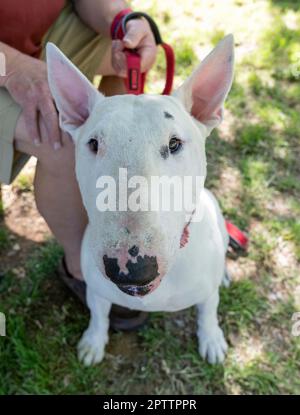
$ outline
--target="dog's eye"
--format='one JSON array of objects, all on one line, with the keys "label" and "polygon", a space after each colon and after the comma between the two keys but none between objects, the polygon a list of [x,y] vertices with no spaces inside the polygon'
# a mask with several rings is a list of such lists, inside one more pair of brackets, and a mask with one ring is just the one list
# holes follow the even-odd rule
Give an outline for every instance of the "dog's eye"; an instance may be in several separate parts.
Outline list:
[{"label": "dog's eye", "polygon": [[88,145],[91,151],[96,154],[98,153],[98,140],[96,138],[92,138],[88,141]]},{"label": "dog's eye", "polygon": [[169,149],[171,154],[178,152],[181,148],[182,147],[182,143],[180,139],[176,137],[172,137],[169,142]]}]

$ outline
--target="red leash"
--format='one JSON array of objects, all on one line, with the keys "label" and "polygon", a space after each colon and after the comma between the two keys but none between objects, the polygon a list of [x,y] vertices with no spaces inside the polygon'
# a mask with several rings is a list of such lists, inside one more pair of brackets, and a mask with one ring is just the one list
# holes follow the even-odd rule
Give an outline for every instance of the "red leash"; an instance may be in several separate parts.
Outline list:
[{"label": "red leash", "polygon": [[225,222],[227,231],[229,235],[230,239],[229,245],[230,243],[231,248],[237,252],[242,251],[247,251],[249,241],[247,236],[237,227],[227,220]]},{"label": "red leash", "polygon": [[[112,39],[123,39],[126,31],[126,23],[130,20],[143,17],[148,21],[155,39],[156,44],[161,46],[164,49],[166,61],[166,83],[162,95],[169,95],[172,90],[175,68],[175,59],[174,52],[171,46],[163,42],[158,27],[152,18],[145,13],[139,12],[134,12],[129,8],[122,11],[116,15],[111,26],[111,35]],[[127,77],[125,81],[126,88],[128,93],[138,95],[144,93],[144,88],[146,77],[146,73],[141,73],[141,56],[134,50],[126,49],[125,52],[127,60]],[[243,232],[229,221],[225,221],[226,225],[226,228],[230,238],[230,246],[235,252],[246,251],[248,246],[248,238]]]},{"label": "red leash", "polygon": [[[164,50],[166,61],[166,81],[164,89],[162,93],[164,95],[169,95],[172,90],[175,68],[175,58],[173,50],[171,46],[163,42],[158,27],[152,18],[145,13],[139,12],[134,12],[130,9],[125,9],[116,15],[111,26],[111,35],[112,39],[118,39],[122,40],[124,38],[126,30],[126,23],[131,20],[143,17],[148,21],[155,39],[156,45],[160,45]],[[125,52],[127,60],[127,77],[125,81],[126,88],[129,94],[134,94],[136,95],[144,93],[144,89],[146,77],[146,73],[141,73],[141,59],[139,54],[135,51],[127,48]]]}]

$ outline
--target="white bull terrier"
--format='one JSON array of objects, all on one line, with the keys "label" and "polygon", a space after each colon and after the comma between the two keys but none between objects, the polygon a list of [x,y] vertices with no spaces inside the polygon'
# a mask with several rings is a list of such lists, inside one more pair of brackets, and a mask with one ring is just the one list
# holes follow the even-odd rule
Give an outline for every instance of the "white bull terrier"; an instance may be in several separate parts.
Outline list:
[{"label": "white bull terrier", "polygon": [[89,221],[83,240],[81,254],[82,270],[87,287],[87,300],[91,313],[90,323],[78,346],[79,359],[86,365],[96,364],[103,359],[105,346],[108,341],[109,313],[112,304],[143,311],[178,311],[196,304],[198,311],[198,333],[200,355],[211,363],[221,363],[228,347],[218,323],[217,310],[219,299],[219,289],[225,273],[225,256],[229,239],[218,203],[208,190],[202,190],[200,200],[203,218],[198,221],[188,221],[186,212],[138,211],[113,211],[99,212],[97,201],[99,190],[96,185],[99,177],[108,176],[117,179],[119,175],[119,168],[126,168],[130,177],[136,175],[149,179],[153,176],[206,177],[205,140],[222,119],[224,101],[232,85],[233,73],[233,38],[231,34],[222,40],[172,96],[140,95],[125,95],[104,97],[53,44],[47,44],[47,58],[49,83],[59,114],[61,128],[72,136],[76,150],[76,173]]}]

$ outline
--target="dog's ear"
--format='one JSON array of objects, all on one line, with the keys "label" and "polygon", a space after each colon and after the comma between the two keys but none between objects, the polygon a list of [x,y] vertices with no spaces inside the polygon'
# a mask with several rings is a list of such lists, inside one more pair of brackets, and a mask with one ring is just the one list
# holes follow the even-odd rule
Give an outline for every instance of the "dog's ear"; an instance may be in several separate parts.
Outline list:
[{"label": "dog's ear", "polygon": [[234,54],[234,41],[232,35],[227,35],[203,61],[187,80],[174,92],[174,96],[180,99],[188,112],[199,121],[207,126],[210,131],[222,122],[223,110],[223,105],[227,95],[231,87],[233,78]]},{"label": "dog's ear", "polygon": [[72,135],[76,129],[82,125],[88,118],[97,99],[103,97],[89,81],[53,43],[47,43],[46,50],[47,59],[48,79],[50,89],[58,110],[59,114],[60,125],[62,129]]}]

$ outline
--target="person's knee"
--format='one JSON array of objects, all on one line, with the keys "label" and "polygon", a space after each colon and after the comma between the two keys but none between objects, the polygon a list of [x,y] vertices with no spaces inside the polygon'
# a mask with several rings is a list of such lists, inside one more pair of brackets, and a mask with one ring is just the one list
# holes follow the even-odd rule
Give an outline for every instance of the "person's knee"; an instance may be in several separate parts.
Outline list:
[{"label": "person's knee", "polygon": [[58,150],[53,150],[52,146],[46,145],[44,149],[41,149],[37,158],[40,166],[46,173],[54,178],[64,179],[75,176],[75,149],[73,144],[70,139],[66,139],[68,140],[64,140],[62,147]]},{"label": "person's knee", "polygon": [[54,150],[52,146],[48,143],[42,143],[39,147],[35,148],[35,145],[31,143],[26,143],[15,140],[15,146],[17,150],[36,157],[38,161],[40,168],[48,175],[55,177],[60,177],[60,178],[72,176],[75,174],[75,149],[73,144],[70,139],[66,139],[68,140],[64,140],[62,147],[58,150]]},{"label": "person's knee", "polygon": [[38,159],[40,168],[48,175],[52,175],[54,177],[60,177],[60,178],[74,175],[75,167],[75,149],[72,140],[69,136],[62,134],[62,146],[59,150],[54,150],[52,144],[49,140],[45,139],[37,146],[27,134],[26,126],[23,123],[22,116],[20,116],[15,133],[14,145],[16,150],[35,157]]}]

